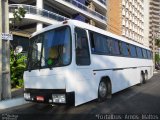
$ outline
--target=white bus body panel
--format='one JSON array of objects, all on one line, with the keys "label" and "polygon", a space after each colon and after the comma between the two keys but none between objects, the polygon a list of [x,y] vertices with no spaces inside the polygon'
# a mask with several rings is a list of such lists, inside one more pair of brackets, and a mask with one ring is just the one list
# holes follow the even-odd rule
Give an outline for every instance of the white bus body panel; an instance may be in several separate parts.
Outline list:
[{"label": "white bus body panel", "polygon": [[94,88],[98,85],[94,83],[94,79],[91,79],[89,72],[89,70],[91,74],[91,71],[92,70],[83,68],[84,69],[77,69],[69,67],[66,68],[63,67],[59,68],[53,68],[53,70],[48,69],[34,70],[30,71],[32,72],[25,72],[24,75],[24,85],[27,90],[27,88],[32,89],[66,89],[66,92],[75,92],[75,104],[76,106],[92,100],[97,98],[97,90]]},{"label": "white bus body panel", "polygon": [[[98,80],[98,84],[100,82],[101,78],[107,76],[110,78],[112,86],[112,93],[114,93],[129,87],[134,85],[140,83],[141,71],[145,72],[146,69],[148,72],[148,78],[152,78],[150,77],[154,74],[152,74],[152,64],[153,64],[151,60],[144,59],[130,58],[121,57],[111,56],[96,55],[92,55],[92,64],[94,69],[95,67],[94,71],[96,74],[96,79]],[[147,65],[149,67],[144,67],[143,64]]]},{"label": "white bus body panel", "polygon": [[[133,58],[102,55],[98,55],[92,54],[90,55],[91,61],[91,65],[89,66],[77,66],[75,62],[75,46],[74,31],[73,33],[74,26],[83,27],[108,36],[118,38],[123,41],[148,49],[148,48],[145,47],[139,44],[132,41],[126,40],[126,39],[99,29],[81,22],[69,20],[67,24],[71,27],[72,33],[72,61],[70,65],[69,66],[59,67],[54,68],[51,70],[49,69],[33,70],[30,72],[25,72],[24,75],[24,84],[25,88],[42,89],[66,89],[66,92],[74,92],[75,94],[75,106],[82,104],[97,98],[98,96],[98,88],[101,78],[107,76],[110,78],[112,87],[112,93],[114,93],[136,84],[140,83],[141,71],[144,71],[144,73],[146,69],[148,72],[148,78],[151,78],[153,75],[153,62],[152,60]],[[63,25],[57,25],[48,27],[44,30],[39,32],[37,32],[33,35],[35,35]],[[90,45],[89,43],[89,48],[91,51]]]},{"label": "white bus body panel", "polygon": [[24,82],[25,88],[38,89],[65,89],[65,80],[63,74],[62,76],[63,70],[62,72],[59,68],[58,69],[54,69],[52,70],[48,69],[34,70],[30,71],[32,72],[28,72],[28,71],[24,73],[24,77],[25,81]]},{"label": "white bus body panel", "polygon": [[77,85],[75,91],[76,89],[75,94],[75,105],[83,104],[84,103],[92,100],[97,98],[97,89],[95,89],[97,86],[97,84],[94,78],[93,77],[93,72],[91,68],[83,67],[81,68],[77,68],[76,71],[76,80],[78,84]]}]

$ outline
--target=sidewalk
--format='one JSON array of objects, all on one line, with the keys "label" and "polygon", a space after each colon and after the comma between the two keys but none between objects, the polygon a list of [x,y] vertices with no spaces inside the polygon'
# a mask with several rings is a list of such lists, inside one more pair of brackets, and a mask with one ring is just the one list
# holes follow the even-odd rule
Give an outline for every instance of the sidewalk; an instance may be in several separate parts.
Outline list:
[{"label": "sidewalk", "polygon": [[23,97],[24,88],[14,88],[16,89],[12,89],[11,92],[12,98]]},{"label": "sidewalk", "polygon": [[159,73],[160,71],[160,70],[155,70],[154,73],[155,74]]},{"label": "sidewalk", "polygon": [[12,89],[12,93],[10,94],[12,94],[12,98],[7,100],[4,100],[0,101],[0,110],[1,110],[13,107],[23,105],[28,103],[30,102],[26,102],[23,97],[23,88],[19,89]]}]

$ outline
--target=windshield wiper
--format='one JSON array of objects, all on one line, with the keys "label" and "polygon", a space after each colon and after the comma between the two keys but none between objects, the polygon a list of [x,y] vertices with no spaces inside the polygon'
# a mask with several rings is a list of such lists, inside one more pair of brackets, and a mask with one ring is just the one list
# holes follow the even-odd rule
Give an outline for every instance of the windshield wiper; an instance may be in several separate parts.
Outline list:
[{"label": "windshield wiper", "polygon": [[42,40],[41,50],[40,63],[39,68],[40,66],[39,70],[40,69],[42,68],[41,63],[42,65],[42,57],[45,62],[45,59],[42,54],[43,54],[43,48],[44,40]]},{"label": "windshield wiper", "polygon": [[29,69],[29,70],[38,66],[40,70],[41,66],[41,58],[40,56],[40,60],[33,59],[32,56],[33,51],[36,51],[38,54],[38,56],[42,53],[40,52],[35,48],[33,47],[32,46],[31,51],[29,55],[29,62],[28,60],[29,66],[28,65]]}]

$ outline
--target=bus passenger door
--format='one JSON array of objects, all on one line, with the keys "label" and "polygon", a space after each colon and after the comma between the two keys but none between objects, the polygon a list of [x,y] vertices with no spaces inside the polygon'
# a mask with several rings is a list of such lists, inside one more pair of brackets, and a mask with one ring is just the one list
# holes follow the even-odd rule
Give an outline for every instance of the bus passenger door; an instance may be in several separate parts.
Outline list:
[{"label": "bus passenger door", "polygon": [[96,95],[95,96],[94,89],[97,87],[94,87],[93,72],[92,74],[91,63],[90,57],[89,46],[88,39],[86,30],[79,28],[76,27],[75,30],[75,48],[76,48],[75,52],[76,76],[76,91],[75,98],[76,96],[75,103],[78,104],[79,104],[87,102],[93,99],[95,99]]}]

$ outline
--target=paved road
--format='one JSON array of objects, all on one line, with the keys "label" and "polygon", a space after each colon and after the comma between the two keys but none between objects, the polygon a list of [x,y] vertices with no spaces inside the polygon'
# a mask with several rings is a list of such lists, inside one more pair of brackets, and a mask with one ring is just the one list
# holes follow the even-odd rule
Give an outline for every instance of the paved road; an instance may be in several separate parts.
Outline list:
[{"label": "paved road", "polygon": [[[0,119],[6,120],[5,117],[18,118],[18,120],[22,119],[31,120],[40,120],[38,119],[43,120],[50,119],[48,120],[65,119],[67,120],[72,119],[80,119],[78,120],[94,119],[98,120],[99,119],[106,119],[109,117],[116,117],[121,119],[121,116],[111,116],[111,114],[136,114],[128,117],[135,118],[135,119],[139,117],[139,116],[135,115],[137,114],[141,116],[141,114],[160,114],[160,73],[156,74],[155,74],[151,80],[147,81],[147,83],[143,85],[137,85],[117,93],[112,96],[112,99],[106,101],[99,104],[96,100],[80,106],[76,107],[56,106],[54,106],[38,104],[33,103],[9,109],[2,111],[0,111],[1,115]],[[146,116],[154,119],[160,119],[160,116],[153,115],[151,116]],[[106,114],[110,114],[110,116],[106,116]]]}]

